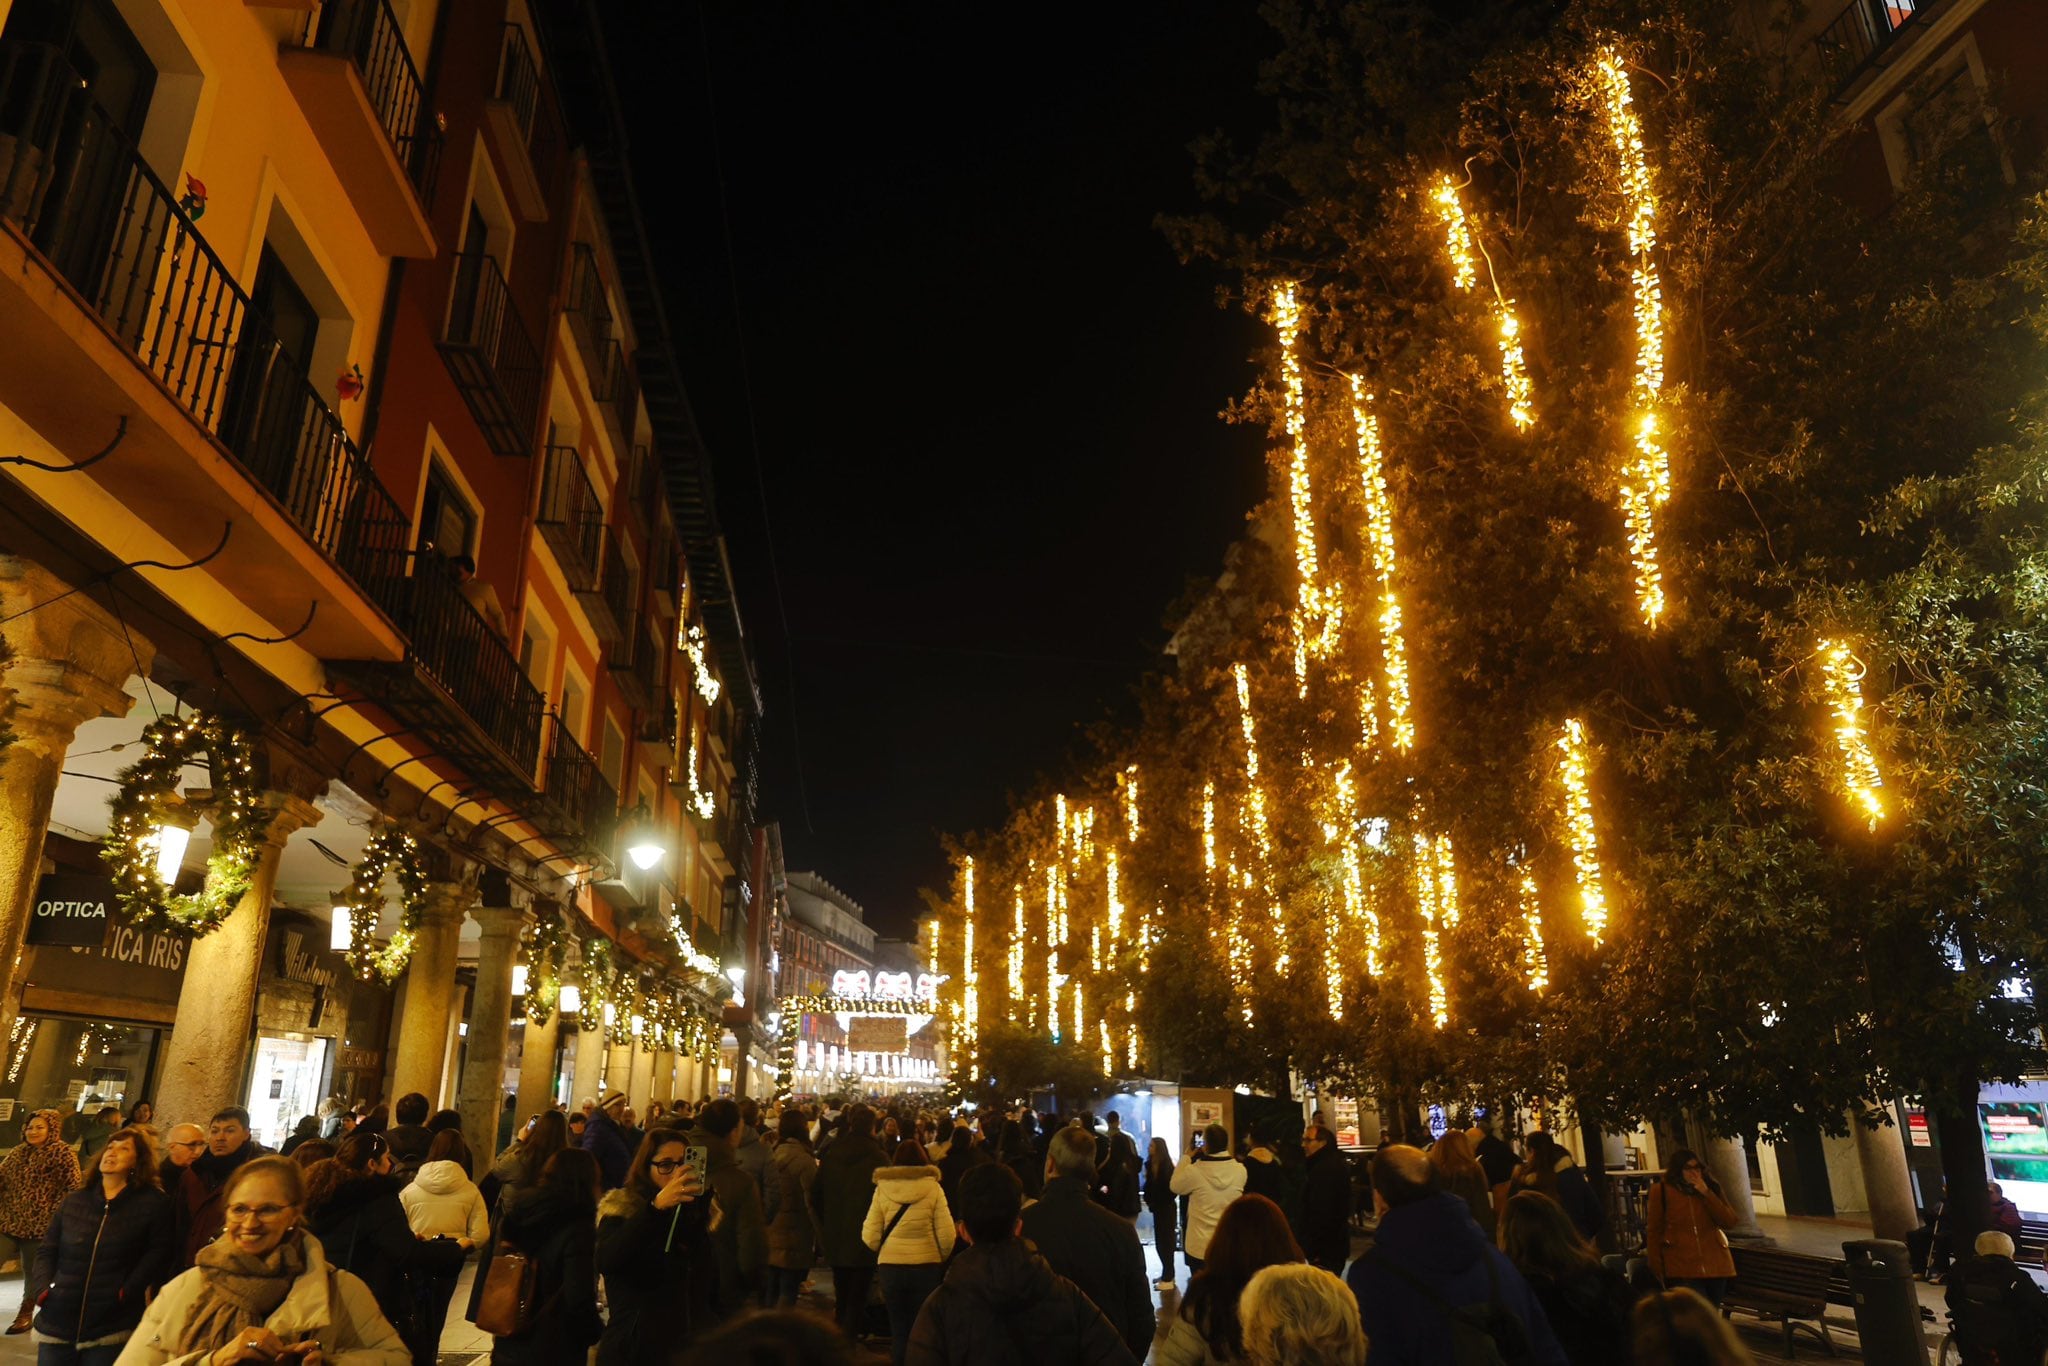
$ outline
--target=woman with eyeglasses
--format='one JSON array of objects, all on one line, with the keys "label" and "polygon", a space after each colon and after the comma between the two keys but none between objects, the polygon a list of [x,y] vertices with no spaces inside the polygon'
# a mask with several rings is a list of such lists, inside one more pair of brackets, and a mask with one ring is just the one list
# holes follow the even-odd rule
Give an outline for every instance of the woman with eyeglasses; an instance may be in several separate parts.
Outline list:
[{"label": "woman with eyeglasses", "polygon": [[400,1193],[404,1179],[393,1175],[394,1158],[384,1134],[360,1128],[339,1145],[336,1156],[306,1169],[305,1229],[320,1240],[330,1264],[358,1275],[369,1287],[387,1319],[397,1327],[418,1361],[433,1362],[438,1349],[439,1323],[433,1324],[433,1342],[424,1341],[422,1306],[429,1281],[458,1274],[466,1251],[454,1240],[421,1241],[414,1236]]},{"label": "woman with eyeglasses", "polygon": [[289,1360],[297,1366],[409,1366],[409,1352],[362,1279],[332,1266],[318,1240],[305,1235],[300,1224],[305,1191],[303,1171],[290,1159],[266,1155],[241,1164],[227,1177],[222,1194],[225,1223],[223,1235],[201,1248],[194,1266],[171,1280],[151,1303],[115,1361],[115,1366],[216,1366]]},{"label": "woman with eyeglasses", "polygon": [[1697,1155],[1689,1149],[1678,1149],[1669,1156],[1666,1169],[1646,1198],[1646,1257],[1650,1269],[1667,1288],[1691,1288],[1717,1308],[1735,1269],[1725,1232],[1740,1220]]},{"label": "woman with eyeglasses", "polygon": [[[494,1338],[491,1366],[551,1366],[583,1362],[605,1326],[598,1305],[594,1227],[600,1183],[600,1171],[591,1153],[568,1147],[551,1156],[533,1184],[508,1193],[499,1210],[497,1231],[502,1252],[523,1254],[535,1264],[530,1325],[524,1332]],[[644,1360],[665,1360],[658,1352]]]},{"label": "woman with eyeglasses", "polygon": [[144,1129],[125,1127],[115,1132],[100,1151],[94,1179],[62,1203],[41,1244],[34,1290],[41,1307],[35,1321],[39,1366],[109,1366],[141,1318],[148,1292],[174,1270],[175,1236],[172,1201],[160,1188],[155,1152]]},{"label": "woman with eyeglasses", "polygon": [[700,1198],[706,1189],[687,1161],[688,1141],[680,1131],[659,1129],[643,1138],[623,1186],[606,1194],[598,1208],[596,1268],[603,1277],[610,1317],[598,1347],[597,1366],[631,1366],[662,1359],[676,1345],[711,1326],[718,1271],[709,1236],[712,1200]]},{"label": "woman with eyeglasses", "polygon": [[33,1292],[39,1281],[34,1263],[37,1251],[59,1206],[80,1185],[80,1167],[75,1151],[60,1138],[54,1111],[36,1111],[29,1116],[22,1127],[22,1142],[0,1159],[0,1260],[19,1254],[24,1275],[22,1299],[16,1319],[6,1331],[9,1335],[28,1332],[34,1313]]}]

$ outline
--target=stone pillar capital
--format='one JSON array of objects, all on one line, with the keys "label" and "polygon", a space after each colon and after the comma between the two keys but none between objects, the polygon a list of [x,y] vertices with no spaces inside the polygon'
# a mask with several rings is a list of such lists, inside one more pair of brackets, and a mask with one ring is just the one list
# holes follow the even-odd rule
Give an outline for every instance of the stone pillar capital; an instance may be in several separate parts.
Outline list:
[{"label": "stone pillar capital", "polygon": [[468,914],[477,922],[482,939],[488,940],[517,939],[533,921],[525,906],[494,906],[479,904],[470,907]]},{"label": "stone pillar capital", "polygon": [[126,715],[135,700],[124,691],[125,681],[134,669],[124,652],[116,679],[100,678],[90,668],[64,660],[18,655],[0,671],[0,689],[12,694],[16,705],[7,722],[15,744],[54,758],[61,757],[70,744],[80,723],[106,715]]},{"label": "stone pillar capital", "polygon": [[292,791],[268,791],[263,794],[262,801],[270,814],[266,832],[266,839],[268,843],[281,849],[293,833],[318,824],[324,813],[313,801]]},{"label": "stone pillar capital", "polygon": [[477,891],[473,886],[460,882],[429,882],[424,889],[421,914],[422,928],[437,926],[454,926],[458,929],[465,914],[476,908]]},{"label": "stone pillar capital", "polygon": [[0,631],[15,656],[0,678],[0,687],[12,692],[21,703],[11,724],[19,743],[41,742],[69,714],[59,744],[67,744],[78,723],[105,714],[125,714],[132,701],[123,690],[130,675],[147,670],[156,650],[151,642],[125,625],[90,597],[31,560],[0,554]]}]

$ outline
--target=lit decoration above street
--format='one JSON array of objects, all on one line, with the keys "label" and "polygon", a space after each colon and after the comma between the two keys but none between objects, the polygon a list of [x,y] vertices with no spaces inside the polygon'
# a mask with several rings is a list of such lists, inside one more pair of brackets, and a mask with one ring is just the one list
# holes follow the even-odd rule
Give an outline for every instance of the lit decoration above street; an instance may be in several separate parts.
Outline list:
[{"label": "lit decoration above street", "polygon": [[1541,903],[1537,885],[1533,879],[1525,874],[1520,878],[1520,908],[1524,929],[1523,964],[1526,983],[1532,991],[1541,994],[1549,985],[1549,972],[1541,919]]},{"label": "lit decoration above street", "polygon": [[1438,884],[1438,906],[1446,928],[1456,928],[1460,922],[1461,907],[1456,876],[1454,851],[1450,837],[1444,833],[1435,837],[1433,851],[1436,877]]},{"label": "lit decoration above street", "polygon": [[1337,641],[1342,619],[1342,603],[1338,585],[1321,583],[1315,527],[1309,444],[1306,431],[1305,383],[1298,353],[1300,310],[1294,286],[1288,283],[1275,290],[1273,317],[1280,341],[1285,423],[1291,447],[1289,482],[1298,587],[1293,619],[1294,667],[1298,691],[1306,697],[1308,659],[1328,654]]},{"label": "lit decoration above street", "polygon": [[964,910],[962,958],[964,1051],[968,1054],[970,1080],[979,1082],[980,1070],[977,1049],[979,1026],[978,976],[975,964],[976,903],[975,898],[975,861],[970,857],[964,861]]},{"label": "lit decoration above street", "polygon": [[1113,951],[1121,948],[1124,912],[1120,891],[1119,861],[1117,849],[1112,845],[1107,850],[1105,862],[1107,925],[1109,942]]},{"label": "lit decoration above street", "polygon": [[1241,728],[1245,751],[1246,792],[1244,807],[1244,825],[1258,851],[1262,873],[1266,879],[1263,888],[1275,934],[1275,971],[1284,975],[1291,961],[1284,931],[1282,908],[1272,889],[1270,878],[1272,846],[1264,791],[1260,777],[1260,764],[1246,666],[1241,662],[1233,665]]},{"label": "lit decoration above street", "polygon": [[1566,720],[1556,744],[1561,754],[1559,774],[1563,795],[1563,812],[1570,842],[1580,897],[1582,927],[1597,946],[1601,942],[1609,918],[1589,786],[1590,766],[1584,729],[1578,718]]},{"label": "lit decoration above street", "polygon": [[1127,842],[1135,844],[1141,832],[1141,816],[1139,796],[1139,774],[1137,765],[1131,764],[1119,775],[1118,784],[1122,799],[1121,804],[1124,816]]},{"label": "lit decoration above street", "polygon": [[1215,826],[1215,808],[1216,786],[1212,780],[1205,783],[1204,788],[1201,817],[1204,867],[1208,874],[1213,875],[1217,869],[1217,856]]},{"label": "lit decoration above street", "polygon": [[1863,716],[1862,681],[1867,669],[1845,642],[1822,640],[1820,645],[1825,691],[1835,719],[1835,741],[1843,763],[1843,783],[1848,794],[1873,831],[1885,814],[1882,775],[1869,742]]},{"label": "lit decoration above street", "polygon": [[1422,920],[1425,964],[1431,1017],[1436,1028],[1441,1029],[1448,1023],[1448,994],[1444,976],[1439,928],[1440,918],[1440,886],[1436,873],[1433,840],[1418,830],[1412,837],[1418,911]]},{"label": "lit decoration above street", "polygon": [[[1521,324],[1510,302],[1501,297],[1495,281],[1493,305],[1503,387],[1508,399],[1510,418],[1518,430],[1529,428],[1535,418],[1532,402],[1533,390],[1521,341]],[[1476,283],[1473,237],[1455,185],[1447,176],[1439,179],[1431,197],[1445,226],[1446,252],[1452,268],[1454,285],[1461,291],[1469,291]]]},{"label": "lit decoration above street", "polygon": [[1025,999],[1024,968],[1027,931],[1023,883],[1013,885],[1013,917],[1012,934],[1006,961],[1008,1001],[1008,1019],[1014,1023],[1017,1018],[1017,1004]]},{"label": "lit decoration above street", "polygon": [[1376,978],[1381,970],[1380,956],[1381,950],[1380,923],[1367,886],[1358,845],[1360,825],[1355,783],[1350,764],[1341,764],[1335,776],[1341,823],[1339,835],[1344,867],[1344,896],[1346,915],[1363,930],[1366,972]]},{"label": "lit decoration above street", "polygon": [[1632,454],[1621,475],[1620,492],[1636,574],[1639,609],[1648,625],[1658,626],[1666,607],[1656,530],[1657,511],[1669,500],[1671,488],[1669,461],[1660,433],[1659,403],[1664,379],[1664,357],[1661,282],[1655,259],[1657,198],[1645,154],[1641,123],[1634,109],[1629,73],[1618,50],[1610,46],[1600,50],[1595,65],[1608,131],[1616,156],[1616,174],[1626,209],[1636,340],[1636,357],[1631,393],[1636,412],[1632,420]]},{"label": "lit decoration above street", "polygon": [[716,705],[722,691],[722,685],[708,667],[705,635],[702,625],[688,626],[681,644],[692,665],[694,686],[699,696],[709,705]]},{"label": "lit decoration above street", "polygon": [[[1412,748],[1416,733],[1410,713],[1410,694],[1402,613],[1396,590],[1397,557],[1391,505],[1384,472],[1384,457],[1371,395],[1366,392],[1361,377],[1350,376],[1357,441],[1358,472],[1367,515],[1367,534],[1379,583],[1379,626],[1388,734],[1394,747],[1405,752]],[[1362,720],[1375,738],[1380,727],[1371,694],[1362,700]]]}]

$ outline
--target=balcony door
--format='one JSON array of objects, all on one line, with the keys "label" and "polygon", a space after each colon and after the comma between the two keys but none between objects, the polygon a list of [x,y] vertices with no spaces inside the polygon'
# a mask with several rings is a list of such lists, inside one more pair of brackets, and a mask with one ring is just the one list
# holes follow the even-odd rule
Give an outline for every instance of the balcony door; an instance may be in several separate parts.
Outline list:
[{"label": "balcony door", "polygon": [[292,506],[297,506],[294,484],[303,478],[325,479],[327,460],[317,460],[318,469],[302,469],[309,457],[325,453],[320,434],[307,430],[316,412],[310,378],[310,364],[320,320],[309,298],[268,244],[262,250],[230,376],[222,437],[258,481]]},{"label": "balcony door", "polygon": [[97,304],[104,294],[104,271],[114,249],[123,198],[131,194],[140,162],[135,150],[146,121],[157,78],[156,68],[110,0],[19,0],[8,13],[0,47],[42,79],[23,83],[27,99],[0,112],[0,215],[34,220],[33,243],[77,290]]},{"label": "balcony door", "polygon": [[476,344],[484,338],[476,316],[479,292],[481,287],[483,262],[488,251],[489,233],[488,225],[478,205],[473,200],[468,209],[461,249],[456,262],[455,282],[448,335],[453,340]]}]

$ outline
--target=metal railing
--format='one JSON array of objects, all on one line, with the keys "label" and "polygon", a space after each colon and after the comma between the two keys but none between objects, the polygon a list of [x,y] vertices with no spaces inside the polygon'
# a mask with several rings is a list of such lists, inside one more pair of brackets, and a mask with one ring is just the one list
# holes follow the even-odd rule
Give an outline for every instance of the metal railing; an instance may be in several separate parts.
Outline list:
[{"label": "metal railing", "polygon": [[89,96],[61,50],[48,44],[0,43],[0,210],[201,429],[217,439],[239,466],[275,498],[301,531],[366,592],[380,601],[392,581],[403,578],[411,525],[394,498],[378,481],[332,412],[173,195],[107,114]]},{"label": "metal railing", "polygon": [[463,595],[450,567],[436,556],[422,554],[413,574],[398,581],[387,608],[409,636],[409,658],[426,671],[501,751],[510,758],[519,772],[531,776],[539,759],[545,700],[521,669],[510,646]]},{"label": "metal railing", "polygon": [[[594,250],[587,243],[575,242],[573,248],[568,308],[573,329],[582,350],[586,368],[594,390],[606,383],[610,362],[606,348],[616,346],[612,333],[614,320]],[[609,398],[609,391],[595,393],[601,401]]]},{"label": "metal railing", "polygon": [[548,757],[542,795],[590,842],[601,845],[607,841],[617,819],[617,795],[596,761],[573,737],[558,715],[552,718]]},{"label": "metal railing", "polygon": [[502,455],[526,455],[535,422],[541,382],[541,362],[535,342],[519,315],[495,258],[478,248],[456,256],[455,290],[442,350],[457,367],[457,378],[494,451]]},{"label": "metal railing", "polygon": [[1932,7],[1938,0],[1852,0],[1813,40],[1828,80],[1838,87],[1846,83],[1888,44],[1901,29]]},{"label": "metal railing", "polygon": [[616,628],[616,637],[623,642],[633,636],[633,625],[636,606],[635,577],[628,567],[616,533],[604,537],[603,570],[600,594]]},{"label": "metal railing", "polygon": [[504,22],[499,70],[494,97],[510,106],[522,135],[530,141],[534,135],[540,90],[538,73],[524,27],[517,22]]},{"label": "metal railing", "polygon": [[360,74],[371,104],[411,182],[423,201],[430,199],[439,167],[442,136],[436,121],[424,112],[424,86],[388,0],[330,0],[318,10],[309,46],[351,60]]},{"label": "metal railing", "polygon": [[547,447],[543,489],[537,524],[561,560],[572,588],[586,590],[596,586],[605,567],[606,541],[603,509],[576,447],[553,445]]}]

